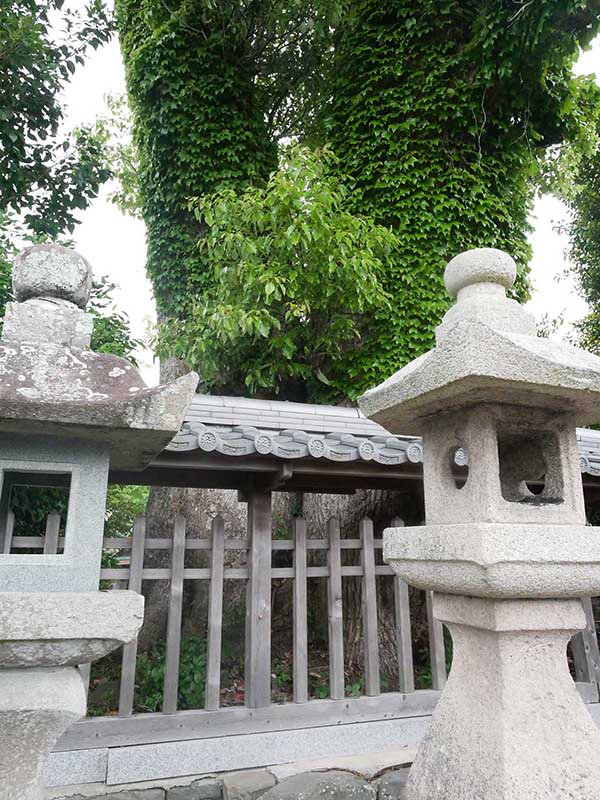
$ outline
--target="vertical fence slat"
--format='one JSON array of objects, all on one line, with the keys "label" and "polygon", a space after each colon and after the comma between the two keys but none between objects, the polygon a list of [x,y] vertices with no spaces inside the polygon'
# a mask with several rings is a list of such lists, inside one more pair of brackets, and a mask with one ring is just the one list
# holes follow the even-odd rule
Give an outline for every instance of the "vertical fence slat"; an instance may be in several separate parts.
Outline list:
[{"label": "vertical fence slat", "polygon": [[576,680],[583,682],[600,682],[600,654],[591,598],[581,598],[586,617],[586,628],[574,636],[571,642],[575,668]]},{"label": "vertical fence slat", "polygon": [[362,544],[361,553],[362,579],[362,612],[364,651],[365,694],[369,696],[375,696],[380,694],[380,678],[378,632],[377,599],[375,568],[373,522],[365,517],[359,524],[360,539]]},{"label": "vertical fence slat", "polygon": [[[393,579],[396,637],[398,664],[398,670],[399,690],[405,693],[414,693],[414,674],[409,594],[407,583],[394,573]],[[404,527],[404,521],[397,516],[391,522],[391,528]]]},{"label": "vertical fence slat", "polygon": [[249,577],[247,585],[246,614],[245,705],[252,708],[269,707],[271,700],[271,544],[272,529],[271,506],[271,493],[266,491],[253,491],[248,497],[248,532],[249,546],[248,557]]},{"label": "vertical fence slat", "polygon": [[[123,647],[122,666],[118,713],[120,717],[130,716],[133,712],[137,651],[137,637]],[[137,515],[134,520],[132,544],[130,558],[130,568],[128,588],[133,591],[141,594],[146,526],[146,521],[144,515]]]},{"label": "vertical fence slat", "polygon": [[327,557],[329,571],[328,582],[328,616],[329,638],[329,670],[330,698],[335,699],[343,699],[345,694],[344,661],[342,585],[341,563],[340,528],[339,520],[332,518],[328,524],[329,546]]},{"label": "vertical fence slat", "polygon": [[413,693],[415,688],[414,681],[413,657],[408,584],[396,574],[393,579],[394,583],[395,616],[396,628],[396,637],[399,674],[399,690],[405,693]]},{"label": "vertical fence slat", "polygon": [[429,637],[429,641],[433,689],[438,690],[442,690],[446,683],[447,675],[446,670],[443,626],[441,622],[434,617],[433,610],[433,591],[426,591],[426,598],[427,614]]},{"label": "vertical fence slat", "polygon": [[212,533],[209,600],[207,653],[207,667],[205,697],[205,710],[217,710],[220,705],[220,684],[222,640],[223,588],[224,578],[224,521],[222,517],[218,516],[212,520]]},{"label": "vertical fence slat", "polygon": [[59,513],[55,512],[51,512],[47,517],[45,534],[44,547],[43,551],[44,555],[56,555],[58,551],[58,544],[61,518]]},{"label": "vertical fence slat", "polygon": [[293,635],[293,681],[294,703],[305,703],[308,699],[308,646],[307,623],[307,538],[306,523],[304,519],[297,518],[293,520],[294,554]]},{"label": "vertical fence slat", "polygon": [[182,613],[184,573],[186,520],[179,514],[175,519],[172,555],[170,596],[168,617],[163,704],[163,713],[175,713],[177,709]]},{"label": "vertical fence slat", "polygon": [[3,546],[3,554],[10,554],[11,549],[12,545],[12,540],[14,531],[15,519],[14,513],[10,510],[8,510],[6,520],[6,525],[4,541]]}]

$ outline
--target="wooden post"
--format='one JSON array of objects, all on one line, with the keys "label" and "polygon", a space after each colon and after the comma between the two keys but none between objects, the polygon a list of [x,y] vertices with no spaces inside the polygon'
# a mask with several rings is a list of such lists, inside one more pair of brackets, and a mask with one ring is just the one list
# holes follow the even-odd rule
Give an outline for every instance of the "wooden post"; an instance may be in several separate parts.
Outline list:
[{"label": "wooden post", "polygon": [[[122,717],[130,716],[133,712],[137,651],[137,637],[123,647],[122,666],[118,714]],[[144,515],[138,515],[134,519],[128,588],[133,591],[141,594],[143,569],[146,523]]]},{"label": "wooden post", "polygon": [[58,551],[58,544],[61,518],[59,512],[51,512],[47,518],[44,544],[43,555],[56,555]]},{"label": "wooden post", "polygon": [[168,616],[165,671],[163,699],[163,712],[167,714],[175,713],[177,708],[179,668],[183,598],[186,520],[178,514],[175,519],[173,542],[171,572],[171,587]]},{"label": "wooden post", "polygon": [[375,569],[373,524],[372,520],[364,518],[359,524],[359,528],[362,545],[361,554],[362,576],[362,612],[364,651],[365,692],[369,696],[375,696],[380,694],[380,681],[377,604]]},{"label": "wooden post", "polygon": [[269,706],[271,702],[271,546],[272,527],[271,491],[252,490],[248,496],[248,577],[246,603],[245,689],[245,702],[249,708],[259,708]]},{"label": "wooden post", "polygon": [[331,518],[328,524],[329,539],[328,560],[328,614],[329,636],[329,672],[330,694],[331,699],[343,699],[345,695],[343,624],[343,611],[341,561],[340,528],[339,520]]},{"label": "wooden post", "polygon": [[[410,693],[414,692],[414,674],[409,595],[408,584],[394,573],[393,581],[395,612],[396,639],[397,647],[399,688],[401,692]],[[403,527],[404,523],[401,518],[397,517],[391,521],[391,528]]]},{"label": "wooden post", "polygon": [[398,660],[399,690],[405,693],[411,693],[415,690],[410,611],[408,584],[395,574],[393,578],[395,610],[396,637]]},{"label": "wooden post", "polygon": [[12,545],[12,540],[14,531],[15,519],[14,513],[9,509],[6,514],[6,523],[4,532],[3,553],[6,554],[10,554]]},{"label": "wooden post", "polygon": [[205,710],[217,710],[220,705],[220,687],[222,635],[223,585],[224,579],[224,522],[222,517],[216,516],[212,522],[212,534],[208,621],[207,662],[205,697]]},{"label": "wooden post", "polygon": [[432,685],[434,690],[442,690],[446,683],[447,676],[446,669],[443,624],[433,616],[433,591],[426,591],[426,600],[431,664],[432,678]]},{"label": "wooden post", "polygon": [[293,640],[293,680],[294,702],[299,703],[308,702],[308,647],[307,624],[307,533],[305,520],[297,518],[293,522],[294,550]]},{"label": "wooden post", "polygon": [[[10,510],[10,505],[13,483],[13,477],[11,473],[5,471],[2,476],[0,498],[0,538],[2,538],[2,551],[5,555],[10,553],[15,520],[14,513]],[[12,518],[12,526],[9,525]]]},{"label": "wooden post", "polygon": [[577,681],[588,683],[600,683],[600,654],[591,598],[581,598],[586,617],[586,628],[575,635],[571,641],[576,677]]}]

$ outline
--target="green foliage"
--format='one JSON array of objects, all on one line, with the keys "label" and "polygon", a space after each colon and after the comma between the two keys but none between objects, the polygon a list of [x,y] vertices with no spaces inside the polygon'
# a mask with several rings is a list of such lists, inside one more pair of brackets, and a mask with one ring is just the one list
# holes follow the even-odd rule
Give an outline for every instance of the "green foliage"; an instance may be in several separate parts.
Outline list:
[{"label": "green foliage", "polygon": [[58,512],[61,517],[60,533],[64,533],[66,521],[69,493],[68,489],[62,488],[19,486],[13,486],[10,495],[10,507],[15,515],[15,521],[14,534],[18,536],[45,536],[47,516],[51,513]]},{"label": "green foliage", "polygon": [[332,175],[336,161],[328,150],[316,154],[298,147],[283,151],[280,169],[272,174],[265,188],[248,187],[241,193],[229,188],[190,203],[198,219],[204,221],[208,228],[200,243],[204,263],[212,270],[211,289],[198,296],[187,321],[175,321],[164,328],[163,348],[200,369],[203,389],[219,392],[277,395],[298,400],[353,396],[361,381],[352,387],[347,385],[347,356],[359,348],[364,335],[369,333],[372,317],[390,309],[389,298],[381,288],[386,262],[397,245],[396,237],[386,228],[345,210],[349,195],[342,182]]},{"label": "green foliage", "polygon": [[196,245],[206,226],[189,208],[188,198],[212,193],[222,188],[262,184],[277,164],[275,137],[293,132],[300,122],[308,128],[315,116],[315,107],[325,86],[319,79],[330,53],[324,43],[329,39],[330,24],[336,17],[338,4],[296,0],[176,0],[167,4],[160,0],[116,0],[115,7],[134,125],[134,143],[139,159],[139,198],[147,232],[147,267],[161,315],[186,316],[190,297],[206,290],[213,272]]},{"label": "green foliage", "polygon": [[527,217],[547,149],[579,137],[584,110],[593,106],[589,81],[572,76],[572,65],[580,50],[599,31],[598,3],[575,0],[512,3],[416,0],[410,3],[382,4],[373,0],[351,1],[336,31],[334,66],[330,79],[331,103],[323,115],[322,137],[330,141],[340,160],[340,174],[351,177],[348,209],[367,215],[397,231],[400,240],[399,255],[388,260],[383,289],[393,298],[393,308],[374,313],[368,339],[347,358],[347,393],[375,384],[433,345],[433,330],[448,305],[442,282],[443,267],[448,258],[471,246],[495,246],[509,251],[517,261],[520,277],[515,293],[521,299],[527,298],[528,228]]},{"label": "green foliage", "polygon": [[104,535],[108,537],[118,537],[131,535],[134,519],[138,515],[145,512],[150,487],[130,485],[123,486],[111,484],[108,488],[106,510]]},{"label": "green foliage", "polygon": [[[514,295],[527,299],[528,215],[535,188],[555,184],[593,146],[597,93],[590,80],[572,76],[573,60],[599,29],[596,0],[562,0],[556,3],[434,2],[427,0],[384,6],[371,0],[334,3],[198,0],[166,6],[159,0],[117,0],[118,25],[125,59],[139,165],[141,210],[148,227],[148,267],[162,314],[179,320],[168,327],[161,344],[200,369],[205,389],[328,401],[351,399],[433,345],[433,331],[449,304],[441,279],[447,258],[471,246],[495,246],[508,250],[517,259],[519,278]],[[290,156],[284,156],[282,169],[266,182],[276,160],[274,141],[283,133],[330,144],[339,161],[326,157],[331,184],[319,166],[318,184],[336,200],[334,220],[320,219],[313,213],[315,177],[293,184]],[[276,192],[289,190],[297,212],[284,228],[287,209]],[[305,153],[301,170],[318,169]]]},{"label": "green foliage", "polygon": [[58,134],[63,115],[59,99],[61,90],[79,65],[83,63],[86,51],[107,41],[112,32],[112,23],[102,0],[91,0],[82,13],[71,9],[61,0],[9,0],[0,5],[0,212],[24,212],[24,221],[33,232],[55,236],[67,229],[71,230],[75,223],[74,210],[85,208],[97,192],[99,185],[110,176],[104,162],[100,141],[87,129],[83,128],[68,136]]},{"label": "green foliage", "polygon": [[147,268],[161,311],[183,312],[190,289],[190,275],[194,277],[194,290],[201,291],[205,285],[202,257],[195,245],[203,227],[188,208],[188,197],[216,190],[221,184],[240,184],[265,177],[275,164],[275,149],[267,134],[263,112],[258,102],[252,65],[248,63],[246,30],[238,30],[235,19],[224,19],[216,12],[212,18],[207,12],[212,3],[178,1],[169,6],[158,0],[116,0],[117,22],[126,69],[128,91],[134,119],[134,139],[139,157],[139,181],[142,215],[147,227]]},{"label": "green foliage", "polygon": [[[111,38],[113,24],[102,0],[91,0],[83,11],[73,10],[61,0],[10,0],[0,6],[0,322],[11,297],[12,262],[23,245],[58,239],[76,224],[75,212],[85,208],[97,193],[100,184],[110,176],[103,153],[104,141],[95,131],[82,129],[65,138],[58,131],[64,116],[59,94],[91,48],[95,49]],[[110,295],[115,287],[104,278],[94,284],[89,310],[95,318],[92,349],[130,357],[138,342],[130,336],[127,316],[113,309]]]},{"label": "green foliage", "polygon": [[[206,676],[206,639],[201,636],[182,636],[179,666],[178,701],[178,709],[182,710],[203,708]],[[162,709],[164,681],[166,662],[166,642],[160,641],[151,650],[138,655],[136,666],[136,710],[156,712]]]},{"label": "green foliage", "polygon": [[571,212],[571,219],[567,226],[570,244],[569,252],[572,269],[577,281],[580,292],[590,307],[590,312],[577,326],[579,345],[600,355],[600,146],[593,153],[584,157],[581,161],[578,169],[564,196]]},{"label": "green foliage", "polygon": [[127,313],[115,308],[112,296],[117,286],[105,276],[93,282],[91,295],[87,310],[94,318],[94,325],[91,343],[91,349],[100,353],[107,353],[126,358],[132,363],[137,364],[133,355],[135,349],[143,343],[132,337],[130,330],[130,322]]},{"label": "green foliage", "polygon": [[102,144],[105,159],[117,188],[109,194],[111,201],[124,213],[136,218],[141,218],[141,202],[139,179],[139,159],[132,135],[133,122],[126,97],[122,95],[105,97],[106,111],[97,118],[94,128],[94,134]]}]

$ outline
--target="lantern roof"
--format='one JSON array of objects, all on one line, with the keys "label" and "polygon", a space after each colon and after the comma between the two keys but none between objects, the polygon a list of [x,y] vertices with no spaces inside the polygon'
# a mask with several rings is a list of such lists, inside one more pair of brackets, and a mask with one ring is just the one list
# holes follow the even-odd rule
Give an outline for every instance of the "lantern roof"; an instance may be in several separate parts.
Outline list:
[{"label": "lantern roof", "polygon": [[13,293],[16,300],[7,306],[0,343],[0,431],[7,431],[81,438],[111,445],[111,468],[141,469],[166,446],[180,428],[198,380],[194,372],[174,382],[156,387],[147,387],[133,364],[126,359],[110,354],[93,352],[90,348],[93,317],[84,311],[90,295],[92,279],[90,264],[78,254],[59,245],[37,245],[20,254],[13,265]]},{"label": "lantern roof", "polygon": [[365,393],[359,401],[361,409],[366,415],[392,432],[412,435],[420,433],[430,415],[488,402],[543,408],[560,412],[572,412],[580,425],[592,424],[600,419],[600,358],[566,343],[538,336],[534,319],[520,304],[505,295],[516,279],[516,267],[512,258],[500,250],[484,248],[463,252],[448,263],[444,277],[447,290],[457,300],[436,329],[436,347],[408,364],[383,383]]}]

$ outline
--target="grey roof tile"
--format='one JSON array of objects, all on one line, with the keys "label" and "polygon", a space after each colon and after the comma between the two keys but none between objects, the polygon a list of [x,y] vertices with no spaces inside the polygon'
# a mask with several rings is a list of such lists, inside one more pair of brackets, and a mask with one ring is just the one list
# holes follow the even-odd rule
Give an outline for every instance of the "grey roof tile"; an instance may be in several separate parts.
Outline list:
[{"label": "grey roof tile", "polygon": [[[207,452],[214,451],[235,457],[253,454],[262,454],[287,459],[311,457],[335,461],[373,461],[380,464],[393,466],[407,462],[418,463],[422,461],[423,452],[420,439],[416,437],[394,436],[381,426],[368,419],[357,408],[196,394],[191,404],[182,427],[167,449],[175,451],[186,451],[200,448]],[[581,472],[600,477],[600,431],[589,429],[577,429],[577,438],[580,454]],[[458,464],[468,463],[467,452],[459,452],[455,459]]]}]

